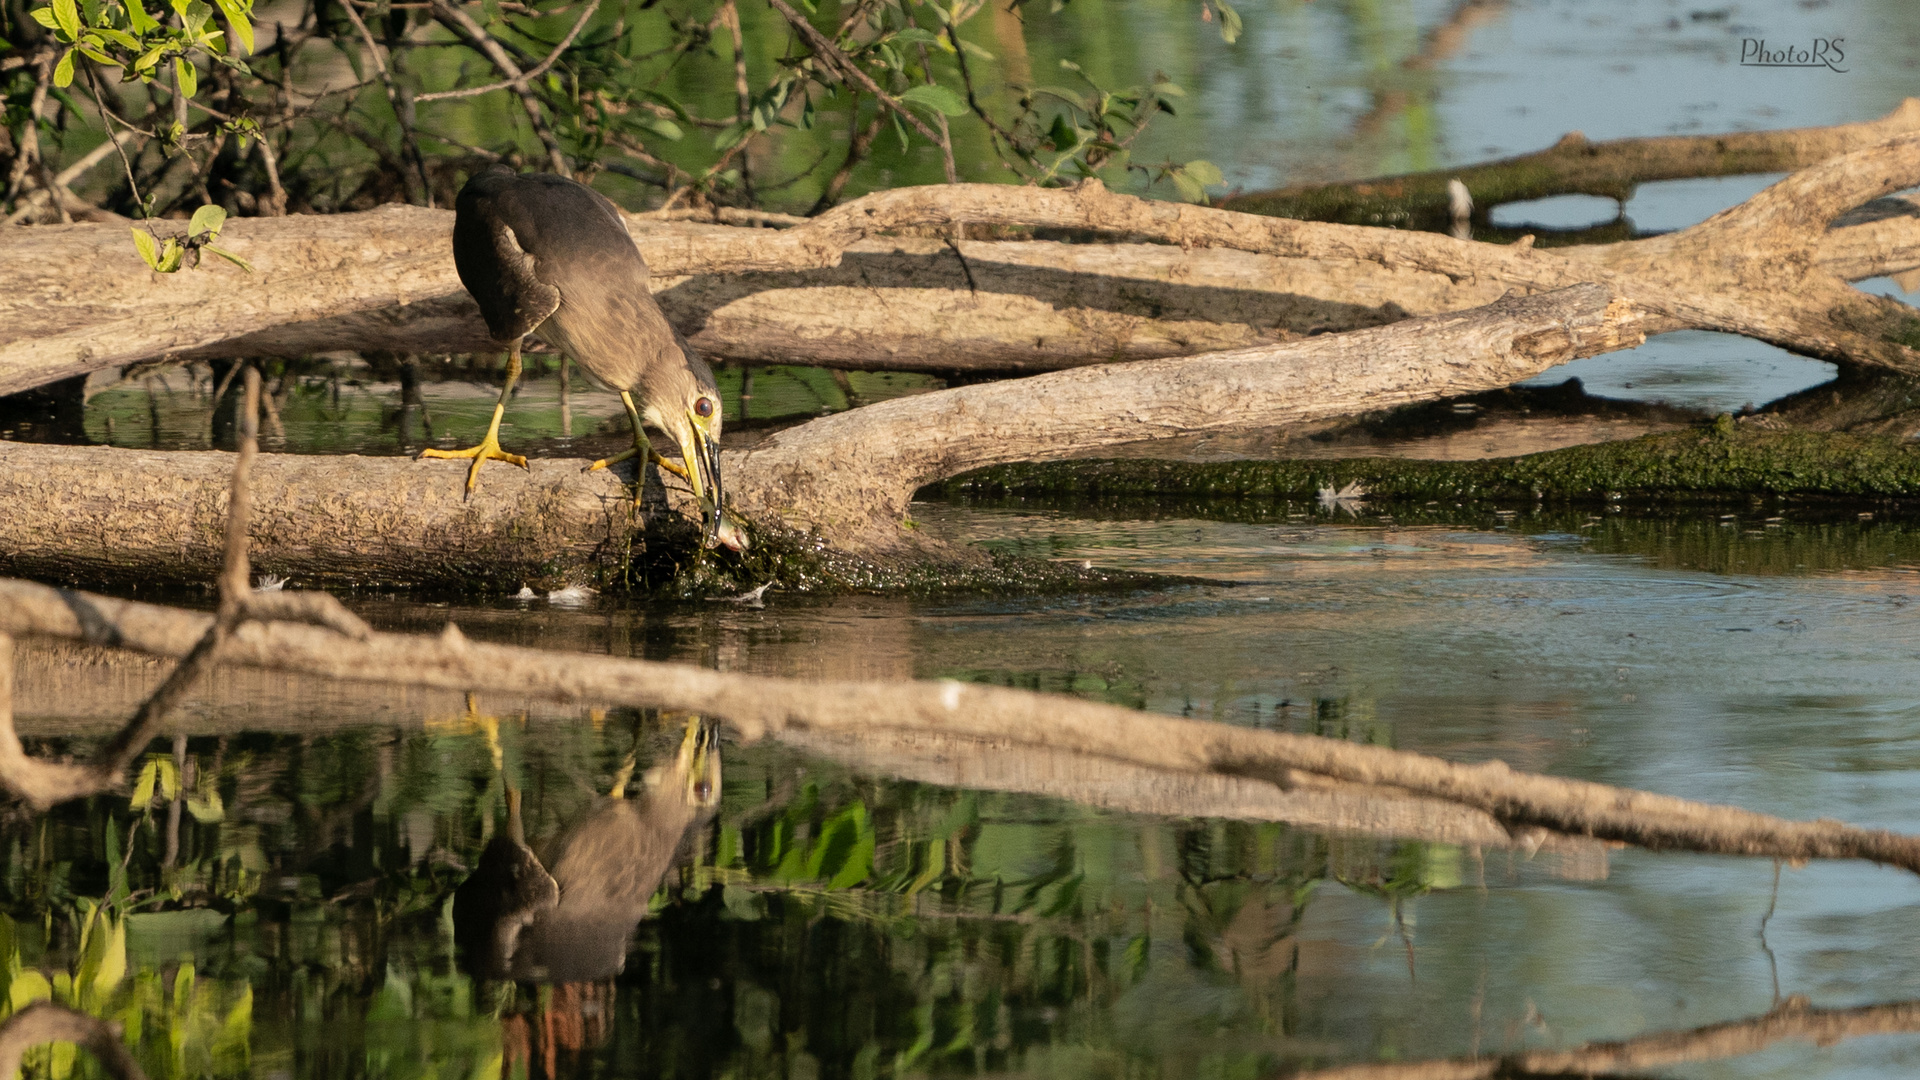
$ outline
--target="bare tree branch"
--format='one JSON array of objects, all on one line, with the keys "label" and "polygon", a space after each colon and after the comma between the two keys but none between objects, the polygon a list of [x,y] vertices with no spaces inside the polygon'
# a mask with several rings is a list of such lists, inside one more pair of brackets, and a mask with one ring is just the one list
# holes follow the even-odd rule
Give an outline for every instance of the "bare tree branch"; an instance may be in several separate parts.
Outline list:
[{"label": "bare tree branch", "polygon": [[525,71],[519,79],[511,78],[482,86],[415,95],[412,100],[416,103],[472,97],[503,89],[520,89],[524,83],[543,75],[571,45],[586,24],[596,12],[601,0],[589,0],[587,5],[568,32],[547,57],[534,67]]},{"label": "bare tree branch", "polygon": [[528,81],[528,77],[492,36],[456,4],[443,0],[433,0],[433,9],[436,19],[481,51],[507,79],[518,95],[536,133],[547,150],[552,171],[560,176],[570,176],[571,172],[558,141],[547,122],[539,102]]}]

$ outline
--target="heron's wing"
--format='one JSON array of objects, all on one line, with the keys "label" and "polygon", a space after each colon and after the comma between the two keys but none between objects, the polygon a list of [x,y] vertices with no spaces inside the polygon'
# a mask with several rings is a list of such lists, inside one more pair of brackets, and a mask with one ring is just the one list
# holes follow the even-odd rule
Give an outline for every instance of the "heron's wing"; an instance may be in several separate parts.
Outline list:
[{"label": "heron's wing", "polygon": [[561,290],[539,278],[535,261],[522,247],[510,225],[496,215],[464,214],[455,220],[454,253],[460,279],[478,303],[494,340],[512,342],[533,331],[561,305]]}]

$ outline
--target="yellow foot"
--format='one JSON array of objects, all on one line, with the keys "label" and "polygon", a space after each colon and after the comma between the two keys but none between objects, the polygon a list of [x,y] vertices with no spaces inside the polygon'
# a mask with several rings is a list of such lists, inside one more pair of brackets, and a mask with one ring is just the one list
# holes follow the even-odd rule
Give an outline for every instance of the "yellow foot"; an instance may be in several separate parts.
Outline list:
[{"label": "yellow foot", "polygon": [[420,455],[420,459],[472,459],[465,490],[469,496],[476,488],[478,474],[482,464],[489,459],[499,460],[527,469],[528,465],[526,457],[504,452],[493,435],[489,435],[482,443],[474,447],[455,451],[440,450],[431,448],[423,450]]},{"label": "yellow foot", "polygon": [[[613,456],[595,461],[584,470],[588,472],[604,469],[637,456],[642,452],[640,448],[630,448]],[[649,448],[645,451],[659,468],[672,473],[684,479],[689,478],[685,468],[660,456]]]}]

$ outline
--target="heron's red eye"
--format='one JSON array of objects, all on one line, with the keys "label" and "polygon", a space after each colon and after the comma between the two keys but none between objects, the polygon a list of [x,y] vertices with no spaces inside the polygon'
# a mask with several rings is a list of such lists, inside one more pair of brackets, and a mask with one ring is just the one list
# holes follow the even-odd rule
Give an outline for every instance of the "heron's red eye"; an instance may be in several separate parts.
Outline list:
[{"label": "heron's red eye", "polygon": [[714,402],[709,398],[703,396],[696,400],[693,411],[701,418],[707,418],[712,416],[714,411]]}]

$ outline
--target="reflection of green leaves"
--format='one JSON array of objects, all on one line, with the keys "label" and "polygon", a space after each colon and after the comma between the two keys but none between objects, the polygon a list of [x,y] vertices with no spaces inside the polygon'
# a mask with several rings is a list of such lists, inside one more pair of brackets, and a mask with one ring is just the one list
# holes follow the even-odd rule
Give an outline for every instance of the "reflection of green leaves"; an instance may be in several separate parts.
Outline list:
[{"label": "reflection of green leaves", "polygon": [[[178,772],[170,756],[152,753],[148,758],[139,775],[130,800],[132,810],[143,811],[150,807],[157,787],[162,797],[169,801],[177,797],[179,789]],[[140,245],[139,237],[144,233],[136,228],[136,244],[141,247],[143,258],[147,255],[152,239],[149,235],[147,245]],[[150,258],[148,263],[153,266],[154,260]],[[176,243],[170,239],[169,245]]]}]

